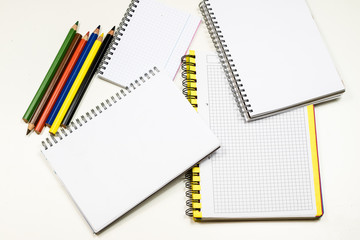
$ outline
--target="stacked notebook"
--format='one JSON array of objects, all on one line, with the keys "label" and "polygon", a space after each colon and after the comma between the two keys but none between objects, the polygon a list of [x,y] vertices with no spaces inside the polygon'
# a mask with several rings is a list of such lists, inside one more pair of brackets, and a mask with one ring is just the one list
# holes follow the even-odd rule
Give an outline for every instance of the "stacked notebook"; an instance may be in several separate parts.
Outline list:
[{"label": "stacked notebook", "polygon": [[186,53],[200,22],[199,18],[171,8],[152,0],[133,0],[128,7],[99,70],[99,77],[123,87],[120,91],[109,97],[72,123],[68,129],[64,129],[42,142],[42,152],[94,232],[99,232],[175,178],[187,170],[192,169],[188,175],[187,214],[198,220],[297,218],[317,218],[323,215],[316,138],[314,108],[311,104],[336,98],[344,92],[344,88],[304,0],[273,0],[233,1],[205,0],[199,5],[219,57],[212,54],[196,54],[192,51],[182,58],[184,97],[171,81],[179,69],[181,57]]},{"label": "stacked notebook", "polygon": [[315,126],[314,109],[312,105],[300,108],[268,118],[252,122],[247,122],[242,118],[237,105],[233,98],[229,84],[216,55],[202,53],[198,54],[190,53],[187,62],[187,91],[190,102],[196,106],[200,115],[207,121],[211,129],[221,141],[221,148],[193,169],[189,176],[187,197],[189,197],[187,214],[197,220],[242,219],[301,218],[317,218],[323,215]]}]

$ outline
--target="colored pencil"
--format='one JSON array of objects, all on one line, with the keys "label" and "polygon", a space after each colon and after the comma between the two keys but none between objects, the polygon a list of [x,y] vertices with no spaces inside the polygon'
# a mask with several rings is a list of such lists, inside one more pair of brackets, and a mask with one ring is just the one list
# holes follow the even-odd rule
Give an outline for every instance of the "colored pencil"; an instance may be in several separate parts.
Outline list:
[{"label": "colored pencil", "polygon": [[98,37],[100,26],[100,24],[94,31],[91,35],[87,43],[76,64],[69,78],[66,82],[66,83],[51,112],[46,122],[47,127],[48,126],[50,128],[58,113],[74,82],[80,70],[90,51],[95,41]]},{"label": "colored pencil", "polygon": [[36,123],[35,132],[38,134],[40,134],[51,111],[66,82],[70,75],[86,44],[89,37],[89,31],[81,40],[77,46],[74,53],[71,58],[59,81],[48,102],[37,124]]},{"label": "colored pencil", "polygon": [[27,123],[29,122],[33,114],[38,106],[48,87],[54,75],[60,64],[60,63],[64,57],[66,52],[70,45],[75,35],[77,29],[78,23],[79,22],[76,22],[69,31],[66,37],[55,58],[49,69],[38,90],[32,100],[28,108],[23,116],[23,120]]},{"label": "colored pencil", "polygon": [[66,127],[70,124],[71,120],[77,109],[80,103],[82,98],[86,91],[100,64],[113,38],[115,27],[115,25],[108,33],[105,38],[92,63],[78,90],[62,122],[61,126]]},{"label": "colored pencil", "polygon": [[54,135],[55,135],[68,109],[75,95],[91,64],[102,43],[103,39],[103,34],[101,34],[101,36],[96,40],[85,61],[71,88],[69,92],[52,125],[49,132]]},{"label": "colored pencil", "polygon": [[61,76],[65,69],[81,38],[81,34],[77,33],[76,33],[69,47],[66,52],[66,53],[59,66],[54,76],[44,94],[36,110],[30,120],[29,125],[28,123],[27,135],[35,128],[36,124],[41,116],[46,105]]}]

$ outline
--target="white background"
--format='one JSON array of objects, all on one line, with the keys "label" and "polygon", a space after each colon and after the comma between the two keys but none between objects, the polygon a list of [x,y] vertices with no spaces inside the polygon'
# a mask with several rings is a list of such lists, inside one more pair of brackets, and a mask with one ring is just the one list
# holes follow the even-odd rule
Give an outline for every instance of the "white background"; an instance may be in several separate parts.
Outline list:
[{"label": "white background", "polygon": [[[184,183],[180,177],[98,235],[94,235],[78,210],[40,153],[40,140],[49,135],[46,128],[40,136],[35,135],[25,136],[27,126],[21,119],[27,107],[39,86],[70,27],[79,19],[79,32],[84,34],[95,29],[98,24],[102,26],[101,31],[106,33],[114,25],[118,25],[125,10],[121,1],[68,1],[22,1],[0,0],[0,27],[1,31],[0,44],[0,102],[2,111],[0,121],[0,239],[163,239],[319,239],[358,239],[360,235],[360,195],[359,191],[360,175],[360,156],[359,152],[360,122],[360,0],[311,0],[307,1],[346,87],[346,91],[341,99],[320,105],[316,107],[316,116],[321,175],[325,215],[319,221],[245,221],[202,223],[195,223],[184,214],[186,201]],[[117,90],[115,86],[96,78],[92,82],[80,106],[77,116]],[[215,51],[204,25],[202,23],[190,49],[208,51]],[[171,5],[200,16],[198,5],[199,1],[187,0],[160,0]],[[176,83],[180,86],[180,76],[178,73]]]}]

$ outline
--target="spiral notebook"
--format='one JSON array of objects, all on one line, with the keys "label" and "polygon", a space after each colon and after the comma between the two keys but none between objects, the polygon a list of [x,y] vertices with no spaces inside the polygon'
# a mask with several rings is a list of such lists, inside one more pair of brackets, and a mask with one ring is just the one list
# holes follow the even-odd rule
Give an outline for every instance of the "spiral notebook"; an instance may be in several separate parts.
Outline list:
[{"label": "spiral notebook", "polygon": [[246,120],[252,120],[283,112],[295,107],[304,106],[330,100],[338,97],[346,90],[337,72],[320,34],[309,10],[305,0],[208,0],[204,0],[199,6],[218,54],[223,61],[223,66],[232,87],[236,93],[235,97],[243,112]]},{"label": "spiral notebook", "polygon": [[186,52],[195,34],[200,23],[200,18],[165,5],[156,1],[150,0],[132,0],[115,34],[114,40],[107,55],[99,73],[99,77],[121,86],[128,86],[130,80],[137,78],[139,74],[156,65],[161,71],[166,71],[174,79],[180,64],[179,60]]},{"label": "spiral notebook", "polygon": [[74,121],[68,129],[62,129],[56,137],[51,136],[44,141],[42,150],[43,154],[94,232],[99,232],[107,226],[195,164],[219,147],[219,141],[173,83],[164,74],[152,71],[129,85],[130,87],[121,91],[89,111],[86,115]]},{"label": "spiral notebook", "polygon": [[[194,53],[189,53],[194,57],[187,63],[187,80],[192,86],[185,83],[189,99],[198,108],[198,112],[208,123],[221,142],[221,148],[187,174],[189,191],[185,194],[189,197],[187,204],[189,208],[186,213],[197,220],[263,219],[284,218],[317,218],[323,215],[315,126],[314,111],[313,106],[299,108],[272,117],[250,122],[246,122],[240,113],[232,95],[230,86],[219,61],[215,54],[196,53],[196,59]],[[196,60],[196,69],[192,66]]]}]

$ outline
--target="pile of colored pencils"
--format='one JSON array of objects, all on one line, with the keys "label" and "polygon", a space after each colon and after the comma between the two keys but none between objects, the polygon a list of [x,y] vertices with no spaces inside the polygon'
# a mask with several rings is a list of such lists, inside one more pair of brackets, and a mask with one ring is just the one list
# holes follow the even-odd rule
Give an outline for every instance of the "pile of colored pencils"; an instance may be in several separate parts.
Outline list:
[{"label": "pile of colored pencils", "polygon": [[110,30],[104,40],[102,33],[99,37],[100,25],[94,30],[89,38],[89,32],[83,36],[76,32],[78,27],[78,22],[76,22],[69,31],[63,43],[47,73],[23,117],[23,120],[28,124],[27,135],[34,130],[39,135],[46,124],[50,129],[50,133],[54,135],[57,133],[59,127],[61,126],[66,128],[70,123],[73,116],[90,82],[94,76],[113,38],[115,27]]}]

